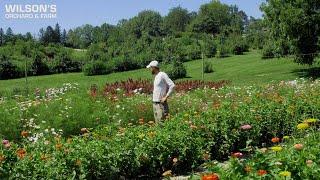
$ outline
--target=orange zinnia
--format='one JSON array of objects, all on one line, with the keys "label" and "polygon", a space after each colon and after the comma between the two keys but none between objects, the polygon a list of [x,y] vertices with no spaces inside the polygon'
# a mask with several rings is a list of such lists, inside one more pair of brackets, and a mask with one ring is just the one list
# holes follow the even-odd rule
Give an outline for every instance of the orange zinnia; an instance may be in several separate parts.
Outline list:
[{"label": "orange zinnia", "polygon": [[62,148],[62,144],[60,143],[59,143],[55,145],[56,149],[59,150]]},{"label": "orange zinnia", "polygon": [[270,140],[274,143],[277,143],[281,140],[277,137],[275,137]]},{"label": "orange zinnia", "polygon": [[1,164],[4,160],[5,162],[5,156],[4,156],[0,154],[0,162]]},{"label": "orange zinnia", "polygon": [[144,124],[144,119],[142,117],[140,120],[139,118],[139,123],[140,125]]},{"label": "orange zinnia", "polygon": [[258,170],[258,172],[257,172],[259,176],[263,176],[263,175],[267,174],[267,171],[265,170]]},{"label": "orange zinnia", "polygon": [[16,152],[17,156],[21,159],[23,159],[27,153],[25,149],[21,148],[19,148]]},{"label": "orange zinnia", "polygon": [[22,131],[21,134],[22,137],[27,137],[28,136],[28,132],[26,131]]},{"label": "orange zinnia", "polygon": [[210,174],[204,175],[200,178],[203,180],[219,180],[219,176],[218,175],[214,173],[215,174]]},{"label": "orange zinnia", "polygon": [[296,150],[302,150],[303,148],[303,144],[295,144],[294,147]]}]

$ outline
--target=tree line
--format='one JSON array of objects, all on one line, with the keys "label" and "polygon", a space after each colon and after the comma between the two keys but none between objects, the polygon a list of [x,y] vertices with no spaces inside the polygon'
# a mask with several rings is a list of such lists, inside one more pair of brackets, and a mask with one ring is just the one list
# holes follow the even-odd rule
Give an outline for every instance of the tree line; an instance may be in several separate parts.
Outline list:
[{"label": "tree line", "polygon": [[[181,6],[170,9],[168,15],[162,16],[158,12],[150,10],[144,10],[132,18],[120,20],[117,25],[113,25],[105,23],[99,26],[93,26],[88,24],[68,30],[62,29],[59,24],[40,29],[38,37],[32,37],[30,33],[15,35],[9,27],[4,34],[4,30],[0,29],[0,56],[4,49],[19,45],[26,46],[27,42],[31,42],[35,48],[26,48],[34,52],[29,52],[31,64],[35,62],[36,55],[42,58],[42,63],[49,67],[48,73],[60,72],[54,67],[49,64],[53,62],[58,62],[62,52],[72,49],[85,49],[85,51],[70,51],[64,55],[76,66],[70,69],[83,70],[87,75],[104,74],[119,71],[124,71],[143,67],[151,60],[157,60],[166,64],[183,62],[201,58],[202,54],[206,57],[224,57],[234,54],[242,54],[252,48],[261,50],[263,58],[279,57],[289,55],[295,55],[296,62],[303,64],[312,64],[319,49],[319,1],[295,0],[291,2],[283,2],[279,0],[269,0],[260,7],[264,12],[264,19],[256,19],[252,17],[248,17],[246,13],[234,5],[226,5],[217,0],[214,0],[201,6],[198,12],[190,12]],[[23,52],[18,53],[22,60],[26,57]],[[7,59],[14,59],[18,56],[9,56],[5,54]],[[14,64],[17,60],[10,60]],[[301,15],[306,22],[300,19]],[[300,54],[313,54],[309,56]]]}]

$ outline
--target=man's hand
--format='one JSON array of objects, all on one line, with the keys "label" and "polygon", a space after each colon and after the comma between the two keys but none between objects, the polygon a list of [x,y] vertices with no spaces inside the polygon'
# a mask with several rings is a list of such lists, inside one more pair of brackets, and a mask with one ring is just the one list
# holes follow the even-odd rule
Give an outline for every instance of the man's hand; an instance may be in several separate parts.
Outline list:
[{"label": "man's hand", "polygon": [[163,103],[167,101],[168,96],[166,96],[161,99],[161,103]]}]

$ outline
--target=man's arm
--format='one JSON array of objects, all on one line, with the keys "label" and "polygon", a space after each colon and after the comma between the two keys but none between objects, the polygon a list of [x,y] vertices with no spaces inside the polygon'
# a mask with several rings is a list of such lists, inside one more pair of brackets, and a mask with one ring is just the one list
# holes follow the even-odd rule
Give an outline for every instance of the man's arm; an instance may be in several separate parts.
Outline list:
[{"label": "man's arm", "polygon": [[172,94],[173,91],[175,86],[174,82],[170,79],[166,73],[164,73],[163,76],[164,81],[166,82],[169,88],[167,93],[166,95],[162,100],[162,102],[166,101],[168,97]]}]

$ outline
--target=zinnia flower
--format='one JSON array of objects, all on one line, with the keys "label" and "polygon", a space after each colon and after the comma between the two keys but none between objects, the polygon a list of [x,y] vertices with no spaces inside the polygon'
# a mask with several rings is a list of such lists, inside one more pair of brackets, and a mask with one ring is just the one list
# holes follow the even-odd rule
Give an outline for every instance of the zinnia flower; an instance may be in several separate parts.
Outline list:
[{"label": "zinnia flower", "polygon": [[56,149],[59,150],[61,149],[63,145],[60,143],[59,143],[55,145]]},{"label": "zinnia flower", "polygon": [[266,153],[268,149],[266,148],[262,148],[259,150],[263,153]]},{"label": "zinnia flower", "polygon": [[283,164],[280,162],[275,162],[274,164],[278,166],[281,166]]},{"label": "zinnia flower", "polygon": [[275,137],[270,140],[274,143],[277,143],[281,140],[277,137]]},{"label": "zinnia flower", "polygon": [[139,123],[140,125],[144,124],[144,119],[142,118],[139,119]]},{"label": "zinnia flower", "polygon": [[295,144],[294,147],[296,150],[302,150],[303,148],[303,144]]},{"label": "zinnia flower", "polygon": [[276,152],[281,151],[283,148],[280,146],[275,146],[271,147],[271,151],[272,150]]},{"label": "zinnia flower", "polygon": [[304,120],[304,123],[316,123],[318,120],[319,119],[312,118]]},{"label": "zinnia flower", "polygon": [[19,148],[16,152],[16,153],[18,157],[18,158],[23,159],[25,157],[26,153],[27,153],[25,149],[21,148]]},{"label": "zinnia flower", "polygon": [[232,153],[232,155],[231,156],[235,158],[240,158],[244,155],[240,152],[235,152],[237,153]]},{"label": "zinnia flower", "polygon": [[307,160],[306,162],[307,166],[310,166],[308,167],[312,166],[313,162],[312,160]]},{"label": "zinnia flower", "polygon": [[280,176],[289,177],[291,176],[291,172],[287,171],[283,171],[279,173]]},{"label": "zinnia flower", "polygon": [[21,134],[21,136],[25,138],[29,136],[27,135],[30,134],[26,131],[22,131]]},{"label": "zinnia flower", "polygon": [[257,174],[260,176],[266,175],[267,173],[267,171],[265,170],[258,170]]},{"label": "zinnia flower", "polygon": [[2,143],[4,145],[8,144],[9,142],[9,140],[3,140]]},{"label": "zinnia flower", "polygon": [[170,170],[166,171],[161,175],[167,177],[172,175],[172,171]]},{"label": "zinnia flower", "polygon": [[82,134],[87,133],[89,132],[87,128],[81,128],[81,133],[84,133]]},{"label": "zinnia flower", "polygon": [[213,174],[207,174],[202,176],[201,179],[202,180],[219,180],[219,176],[215,173]]},{"label": "zinnia flower", "polygon": [[1,154],[0,155],[0,162],[1,164],[4,160],[5,162],[5,156]]},{"label": "zinnia flower", "polygon": [[178,159],[177,158],[173,158],[173,160],[172,160],[175,165],[178,161]]},{"label": "zinnia flower", "polygon": [[308,128],[309,126],[309,124],[307,123],[301,123],[297,125],[297,127],[299,130],[303,130]]},{"label": "zinnia flower", "polygon": [[242,125],[240,128],[240,129],[245,130],[249,130],[253,127],[252,126],[247,124],[248,125]]}]

